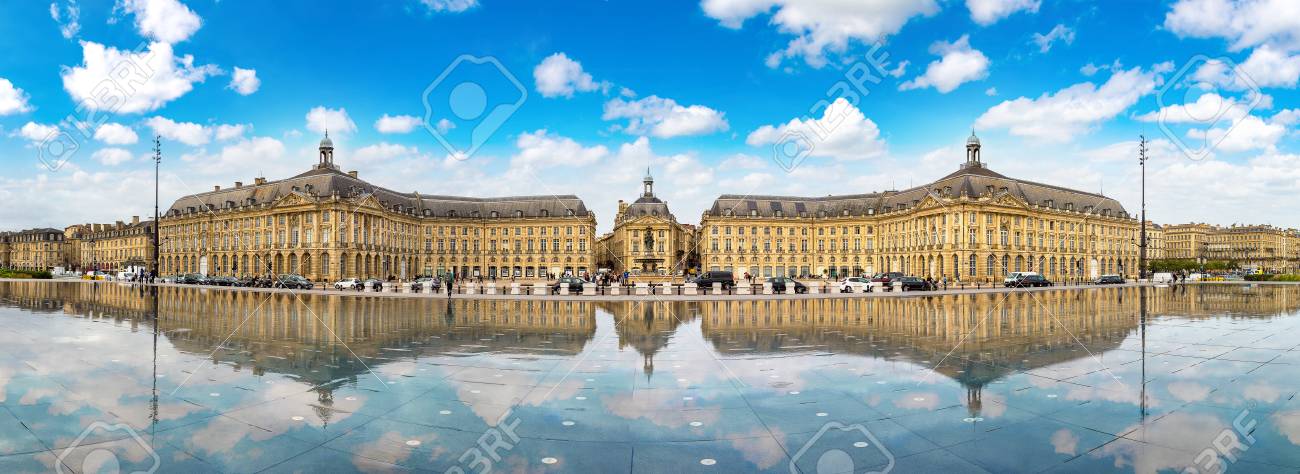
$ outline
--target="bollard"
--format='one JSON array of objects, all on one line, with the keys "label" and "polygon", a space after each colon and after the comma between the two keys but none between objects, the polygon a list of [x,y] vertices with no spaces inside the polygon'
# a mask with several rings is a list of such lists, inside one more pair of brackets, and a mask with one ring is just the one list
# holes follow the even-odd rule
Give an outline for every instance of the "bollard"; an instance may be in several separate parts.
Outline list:
[{"label": "bollard", "polygon": [[661,294],[666,296],[672,294],[673,287],[672,283],[668,282],[661,283],[662,292]]},{"label": "bollard", "polygon": [[510,286],[510,294],[513,295],[519,295],[521,294],[520,285],[519,283],[511,283]]},{"label": "bollard", "polygon": [[752,294],[752,287],[747,284],[745,285],[741,285],[736,288],[736,294],[741,295],[748,295]]},{"label": "bollard", "polygon": [[638,282],[635,286],[635,295],[649,295],[649,287],[648,283],[642,282]]},{"label": "bollard", "polygon": [[761,290],[763,295],[769,295],[773,294],[772,284],[768,282],[764,282],[762,286],[762,290]]},{"label": "bollard", "polygon": [[597,284],[588,282],[583,284],[583,289],[582,291],[584,295],[591,295],[593,296],[597,294]]},{"label": "bollard", "polygon": [[684,295],[690,295],[692,296],[697,295],[698,287],[697,283],[692,282],[690,283],[684,283],[682,291]]},{"label": "bollard", "polygon": [[621,285],[619,284],[614,284],[609,286],[609,294],[613,296],[615,296],[620,295]]}]

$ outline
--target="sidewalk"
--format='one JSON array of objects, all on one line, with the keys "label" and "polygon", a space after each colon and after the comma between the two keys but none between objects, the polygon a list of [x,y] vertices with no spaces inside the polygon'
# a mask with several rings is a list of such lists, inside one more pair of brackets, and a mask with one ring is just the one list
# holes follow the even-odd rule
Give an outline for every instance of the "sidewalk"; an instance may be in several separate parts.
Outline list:
[{"label": "sidewalk", "polygon": [[[510,291],[508,284],[498,286],[498,295],[482,294],[482,288],[475,294],[463,294],[464,288],[460,288],[450,297],[455,299],[584,301],[637,301],[642,300],[665,301],[722,301],[745,300],[819,299],[916,297],[973,294],[988,294],[1014,292],[1033,292],[1165,285],[1152,283],[1127,283],[1119,285],[1106,285],[1078,284],[1036,288],[1004,288],[1000,286],[960,289],[950,288],[946,290],[860,293],[842,293],[838,292],[810,294],[761,294],[739,295],[733,290],[728,294],[715,295],[711,294],[684,295],[676,293],[682,287],[674,287],[674,294],[664,295],[661,287],[652,287],[656,294],[640,295],[627,294],[626,289],[632,287],[623,287],[620,295],[609,295],[609,287],[603,287],[603,292],[593,295],[578,294],[558,295],[546,294],[537,295],[527,294],[514,295],[501,293]],[[307,290],[189,285],[170,283],[154,283],[159,287],[194,288],[213,290],[308,294],[327,296],[363,296],[405,298],[449,298],[445,293],[411,293],[395,291],[389,286],[382,292],[339,290],[329,287]],[[149,284],[84,280],[58,280],[0,279],[9,282],[77,282],[85,284],[109,284],[135,286]],[[1208,283],[1230,283],[1242,284],[1248,282],[1203,282]],[[526,292],[532,289],[521,285],[521,291]],[[1274,282],[1274,284],[1287,284],[1287,282]],[[1200,282],[1188,282],[1195,285]]]}]

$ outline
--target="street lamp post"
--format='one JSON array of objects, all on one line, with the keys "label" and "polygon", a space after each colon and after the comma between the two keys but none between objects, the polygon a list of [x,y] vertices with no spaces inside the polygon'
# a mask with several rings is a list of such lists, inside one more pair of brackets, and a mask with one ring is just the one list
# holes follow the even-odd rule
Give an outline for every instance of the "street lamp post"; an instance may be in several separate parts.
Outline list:
[{"label": "street lamp post", "polygon": [[160,226],[159,203],[159,173],[161,158],[160,136],[155,136],[154,145],[155,177],[155,210],[153,232],[153,256],[151,276],[156,276],[160,270]]},{"label": "street lamp post", "polygon": [[1139,161],[1141,172],[1141,207],[1139,247],[1139,281],[1147,279],[1147,245],[1145,195],[1145,162],[1147,161],[1145,136],[1140,134]]}]

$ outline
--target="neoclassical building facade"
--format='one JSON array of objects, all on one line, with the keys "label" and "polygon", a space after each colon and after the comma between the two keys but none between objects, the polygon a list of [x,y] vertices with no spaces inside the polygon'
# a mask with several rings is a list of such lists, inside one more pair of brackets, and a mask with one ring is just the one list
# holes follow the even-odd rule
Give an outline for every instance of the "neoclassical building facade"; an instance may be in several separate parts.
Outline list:
[{"label": "neoclassical building facade", "polygon": [[401,193],[360,180],[356,172],[342,172],[334,163],[333,142],[326,136],[319,145],[319,162],[306,172],[276,182],[258,178],[250,186],[237,181],[232,188],[216,187],[210,192],[181,197],[167,210],[160,227],[162,274],[197,273],[234,276],[296,273],[321,282],[349,277],[410,279],[422,275],[454,273],[461,277],[524,278],[586,272],[594,269],[595,215],[574,195],[481,198]]},{"label": "neoclassical building facade", "polygon": [[1000,281],[1009,271],[1037,271],[1053,279],[1086,278],[1107,274],[1136,274],[1138,221],[1116,200],[1102,195],[1006,177],[988,168],[982,160],[980,140],[972,134],[967,143],[965,163],[955,172],[926,185],[900,191],[818,197],[722,195],[704,212],[699,231],[701,263],[706,270],[731,270],[737,274],[839,277],[892,271],[972,282]]},{"label": "neoclassical building facade", "polygon": [[598,239],[597,256],[600,266],[621,274],[625,271],[639,275],[675,275],[693,267],[695,260],[695,250],[692,240],[695,231],[691,226],[680,224],[668,208],[668,203],[655,196],[653,178],[647,169],[641,196],[630,204],[620,199],[613,230]]},{"label": "neoclassical building facade", "polygon": [[152,265],[154,249],[153,245],[154,225],[152,220],[143,221],[137,216],[133,216],[130,222],[118,221],[112,224],[102,224],[88,223],[69,226],[64,231],[68,254],[67,258],[70,268],[78,270],[123,271],[130,270],[146,270]]}]

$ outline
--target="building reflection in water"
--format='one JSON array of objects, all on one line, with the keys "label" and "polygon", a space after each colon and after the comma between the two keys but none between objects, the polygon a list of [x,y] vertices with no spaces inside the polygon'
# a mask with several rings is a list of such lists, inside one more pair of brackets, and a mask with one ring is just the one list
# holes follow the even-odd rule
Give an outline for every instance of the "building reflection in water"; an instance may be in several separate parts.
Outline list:
[{"label": "building reflection in water", "polygon": [[[370,376],[367,369],[388,363],[431,357],[479,356],[577,358],[594,339],[601,319],[613,324],[619,349],[637,352],[645,381],[653,378],[657,355],[676,340],[689,345],[682,328],[698,330],[714,358],[809,353],[822,353],[880,359],[928,367],[966,389],[966,407],[973,417],[981,412],[984,387],[1009,375],[1101,355],[1136,337],[1145,352],[1145,325],[1166,318],[1276,318],[1296,312],[1299,288],[1288,286],[1184,286],[1165,288],[1100,288],[1087,290],[913,297],[682,302],[607,302],[457,299],[300,295],[169,287],[150,289],[113,283],[0,282],[3,304],[40,314],[56,314],[128,324],[133,331],[155,331],[155,369],[157,344],[165,344],[238,371],[285,374],[316,391],[322,419],[328,421],[334,389]],[[158,410],[155,384],[153,414]]]}]

